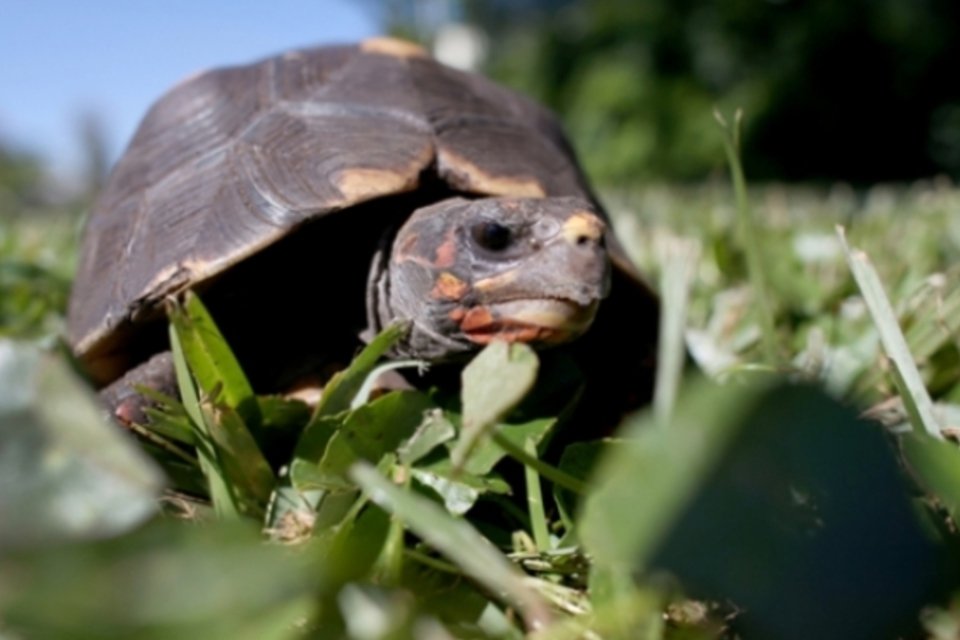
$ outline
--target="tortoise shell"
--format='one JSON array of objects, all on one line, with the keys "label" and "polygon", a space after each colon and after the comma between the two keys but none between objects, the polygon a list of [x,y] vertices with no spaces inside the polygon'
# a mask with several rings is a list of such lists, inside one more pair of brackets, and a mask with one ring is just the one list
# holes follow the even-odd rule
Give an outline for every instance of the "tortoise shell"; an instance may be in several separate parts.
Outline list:
[{"label": "tortoise shell", "polygon": [[[555,116],[533,101],[484,78],[443,66],[414,44],[378,37],[353,46],[322,47],[291,52],[251,64],[209,71],[185,80],[160,99],[149,111],[114,170],[88,221],[69,311],[67,337],[97,384],[108,384],[133,364],[130,352],[147,327],[163,318],[162,301],[169,295],[209,282],[314,220],[339,211],[341,216],[366,215],[368,201],[444,187],[449,192],[473,196],[577,196],[597,203]],[[626,312],[650,314],[655,302],[611,233],[606,240],[615,270],[634,292],[637,302]],[[371,215],[369,224],[330,227],[329,233],[378,234],[380,222]]]}]

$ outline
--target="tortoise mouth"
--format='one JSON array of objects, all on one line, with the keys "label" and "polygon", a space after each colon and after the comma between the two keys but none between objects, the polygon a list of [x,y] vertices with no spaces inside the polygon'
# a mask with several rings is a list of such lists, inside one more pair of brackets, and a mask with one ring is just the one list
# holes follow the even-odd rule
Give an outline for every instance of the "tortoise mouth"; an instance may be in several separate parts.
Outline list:
[{"label": "tortoise mouth", "polygon": [[597,312],[599,300],[583,305],[567,299],[555,298],[524,298],[488,304],[471,308],[464,317],[460,326],[469,341],[484,345],[496,340],[552,345],[567,342],[580,336],[589,328]]}]

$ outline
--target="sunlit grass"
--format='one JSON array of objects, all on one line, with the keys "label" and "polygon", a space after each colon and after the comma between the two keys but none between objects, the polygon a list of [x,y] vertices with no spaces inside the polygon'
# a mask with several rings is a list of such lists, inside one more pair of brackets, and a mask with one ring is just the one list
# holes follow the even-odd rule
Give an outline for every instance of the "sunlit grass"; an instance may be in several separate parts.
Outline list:
[{"label": "sunlit grass", "polygon": [[[163,512],[191,516],[181,528],[161,516],[137,531],[94,544],[103,530],[59,529],[54,551],[16,534],[0,546],[0,631],[67,635],[83,624],[87,634],[275,638],[309,635],[352,638],[469,637],[709,637],[887,637],[920,624],[920,607],[936,603],[929,576],[938,571],[946,593],[960,589],[950,550],[959,542],[954,521],[960,488],[952,467],[959,454],[950,442],[904,436],[906,458],[897,458],[894,436],[857,415],[885,400],[883,422],[894,433],[918,424],[912,390],[906,398],[884,351],[885,334],[904,332],[896,358],[916,360],[919,384],[930,393],[937,422],[947,428],[960,410],[960,192],[943,180],[875,189],[753,187],[744,203],[720,180],[703,186],[607,189],[604,196],[625,246],[653,283],[665,287],[667,350],[655,416],[631,415],[615,440],[577,443],[558,453],[546,447],[566,407],[511,413],[538,373],[534,354],[497,345],[471,365],[458,398],[417,390],[368,395],[368,380],[402,327],[393,327],[329,384],[319,406],[311,410],[279,397],[257,397],[197,298],[171,309],[182,402],[164,400],[140,443],[170,479]],[[74,255],[75,219],[41,218],[0,223],[0,336],[52,336],[60,327]],[[41,517],[49,505],[23,498],[22,482],[7,482],[5,451],[24,446],[39,460],[52,452],[16,424],[55,434],[56,455],[71,461],[69,412],[51,420],[43,396],[0,391],[0,530],[11,503],[24,523]],[[834,228],[844,225],[850,244],[869,256],[892,309],[879,319],[865,300]],[[109,503],[117,474],[131,459],[86,455],[83,472],[102,476],[98,490]],[[154,600],[108,610],[81,597],[80,586],[104,595],[139,592]],[[13,339],[0,338],[0,380],[34,375],[3,354]],[[741,212],[748,203],[756,229],[745,247]],[[766,319],[756,300],[756,265],[763,269]],[[74,566],[76,576],[59,584],[52,578],[58,566]],[[70,606],[54,619],[45,615],[51,599]],[[34,483],[47,482],[51,469],[36,465]],[[836,584],[859,598],[827,597]],[[238,538],[236,520],[261,533]],[[279,453],[270,445],[282,434],[291,449]],[[924,615],[944,626],[952,612]],[[905,461],[918,472],[907,481],[899,464]],[[73,391],[69,401],[90,409],[91,403]],[[174,596],[181,580],[193,603]],[[103,423],[98,438],[110,438],[116,427]],[[168,558],[166,574],[149,559]],[[695,366],[682,367],[684,345]],[[87,476],[57,476],[68,485]]]}]

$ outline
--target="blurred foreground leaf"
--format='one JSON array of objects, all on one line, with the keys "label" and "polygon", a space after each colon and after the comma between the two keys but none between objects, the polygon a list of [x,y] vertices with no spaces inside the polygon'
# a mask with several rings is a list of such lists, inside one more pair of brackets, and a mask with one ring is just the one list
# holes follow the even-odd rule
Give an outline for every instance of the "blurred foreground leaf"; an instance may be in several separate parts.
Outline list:
[{"label": "blurred foreground leaf", "polygon": [[118,539],[90,544],[77,544],[7,556],[0,565],[0,616],[5,628],[29,638],[132,638],[175,639],[186,638],[263,640],[300,637],[311,612],[316,590],[324,577],[305,558],[278,547],[265,545],[252,528],[222,522],[201,527],[170,521],[153,523],[145,529]]},{"label": "blurred foreground leaf", "polygon": [[538,370],[538,358],[530,347],[522,343],[508,343],[496,340],[486,347],[463,369],[462,377],[463,424],[459,439],[452,453],[452,460],[457,467],[464,467],[476,446],[496,424],[506,416],[526,395],[532,389]]},{"label": "blurred foreground leaf", "polygon": [[350,471],[351,478],[361,486],[372,501],[399,518],[415,533],[456,564],[467,574],[492,592],[501,596],[519,609],[529,628],[536,629],[546,625],[551,617],[543,601],[525,582],[523,574],[469,523],[451,516],[433,502],[396,486],[368,464],[359,462]]},{"label": "blurred foreground leaf", "polygon": [[124,432],[107,421],[95,398],[62,360],[21,343],[0,339],[0,548],[41,545],[69,539],[103,537],[129,529],[153,514],[157,510],[156,500],[162,485],[161,473]]},{"label": "blurred foreground leaf", "polygon": [[673,422],[664,429],[653,428],[650,419],[636,419],[627,425],[626,437],[600,464],[597,487],[583,512],[581,536],[601,567],[629,566],[648,571],[664,569],[678,576],[695,595],[728,599],[745,610],[741,623],[747,637],[772,637],[788,639],[892,637],[902,623],[913,621],[937,574],[937,559],[914,514],[892,451],[878,426],[858,420],[856,413],[808,387],[762,385],[744,388],[695,386],[682,398]]},{"label": "blurred foreground leaf", "polygon": [[955,523],[960,521],[960,450],[956,443],[927,437],[919,433],[908,433],[902,439],[903,452],[912,472],[926,491],[937,497],[948,512]]}]

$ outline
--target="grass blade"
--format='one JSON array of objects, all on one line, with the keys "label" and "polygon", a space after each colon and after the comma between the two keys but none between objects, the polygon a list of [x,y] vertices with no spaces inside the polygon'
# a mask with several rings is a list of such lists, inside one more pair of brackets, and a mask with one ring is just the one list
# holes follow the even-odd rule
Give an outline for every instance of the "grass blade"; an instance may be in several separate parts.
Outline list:
[{"label": "grass blade", "polygon": [[260,424],[259,406],[254,396],[254,392],[239,363],[208,311],[197,296],[188,291],[182,305],[171,304],[169,313],[171,321],[177,330],[184,356],[199,388],[208,396],[219,395],[216,400],[224,403],[239,412],[245,423],[255,428]]},{"label": "grass blade", "polygon": [[177,326],[171,322],[169,329],[170,340],[179,393],[185,411],[190,418],[191,424],[195,431],[195,442],[201,470],[207,480],[210,499],[218,516],[237,517],[239,513],[228,484],[223,474],[211,436],[209,428],[202,411],[196,387],[185,357]]},{"label": "grass blade", "polygon": [[[543,494],[540,481],[540,476],[532,466],[524,466],[527,494],[527,502],[533,536],[538,550],[542,552],[551,549],[549,531],[543,501]],[[537,458],[537,448],[534,440],[528,438],[525,443],[524,450],[531,458]]]},{"label": "grass blade", "polygon": [[884,350],[894,365],[892,370],[894,381],[899,391],[913,427],[934,437],[941,438],[940,427],[934,415],[932,402],[897,320],[879,277],[865,252],[849,247],[843,228],[838,226],[837,232],[841,241],[851,270],[880,335]]},{"label": "grass blade", "polygon": [[499,594],[520,611],[529,629],[534,630],[547,626],[551,618],[547,605],[534,590],[527,586],[524,575],[478,531],[465,521],[453,518],[434,502],[402,489],[385,478],[371,464],[359,462],[351,468],[350,476],[369,496],[372,501],[404,521],[411,530],[461,568],[464,572],[495,594]]},{"label": "grass blade", "polygon": [[662,267],[660,289],[662,293],[656,383],[654,398],[654,410],[659,425],[668,424],[676,400],[685,358],[684,338],[689,294],[696,271],[700,253],[700,244],[695,240],[667,237],[660,246]]},{"label": "grass blade", "polygon": [[753,291],[753,301],[758,313],[766,364],[774,366],[780,362],[779,348],[773,311],[771,306],[759,228],[749,206],[745,177],[739,155],[740,135],[742,120],[742,111],[737,110],[733,124],[729,124],[717,111],[714,115],[724,131],[724,145],[736,198],[738,227],[746,258],[751,287]]},{"label": "grass blade", "polygon": [[494,442],[506,451],[508,455],[526,466],[535,470],[539,474],[561,487],[579,494],[586,494],[586,484],[557,468],[543,462],[538,459],[527,454],[524,449],[516,444],[501,431],[495,431],[492,436]]},{"label": "grass blade", "polygon": [[236,504],[248,514],[259,518],[263,516],[277,482],[275,475],[245,423],[237,412],[227,404],[203,402],[201,407],[215,445],[220,466],[226,480],[232,488]]}]

